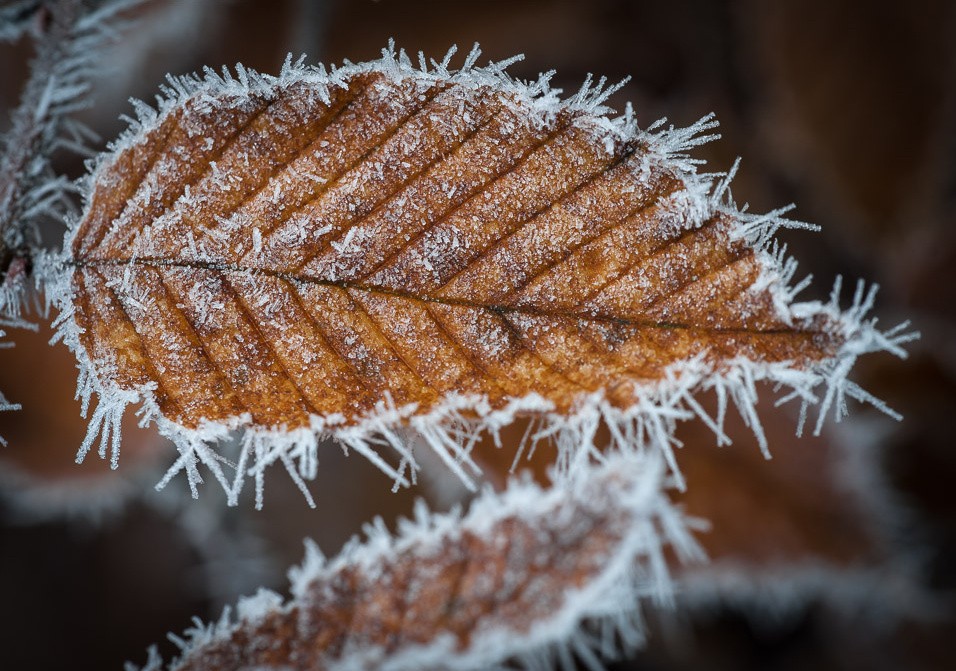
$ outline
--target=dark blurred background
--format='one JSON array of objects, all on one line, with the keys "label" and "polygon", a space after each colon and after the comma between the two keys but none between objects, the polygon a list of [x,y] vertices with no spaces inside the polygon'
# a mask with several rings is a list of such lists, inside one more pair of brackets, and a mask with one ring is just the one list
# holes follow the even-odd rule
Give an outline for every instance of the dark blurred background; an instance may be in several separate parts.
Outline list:
[{"label": "dark blurred background", "polygon": [[[732,449],[714,450],[712,438],[689,426],[681,462],[690,483],[685,505],[715,526],[701,538],[714,560],[712,567],[688,572],[685,598],[676,614],[653,618],[649,648],[616,668],[677,669],[956,669],[952,596],[956,581],[956,452],[952,436],[956,410],[956,3],[945,0],[875,1],[825,0],[630,0],[490,0],[483,2],[408,0],[148,0],[136,28],[114,48],[84,120],[106,140],[120,132],[129,96],[150,100],[165,74],[236,63],[275,73],[289,50],[326,63],[375,59],[390,36],[403,48],[439,59],[453,43],[465,52],[477,41],[485,52],[480,63],[526,54],[510,71],[522,79],[555,68],[554,84],[572,94],[588,73],[631,80],[610,102],[619,109],[631,100],[644,127],[663,115],[682,126],[715,111],[723,138],[696,151],[717,172],[744,158],[732,192],[758,212],[795,202],[792,217],[820,224],[823,232],[782,235],[814,283],[800,298],[825,297],[837,274],[881,284],[876,313],[886,327],[908,318],[922,335],[905,362],[880,354],[860,360],[853,378],[906,416],[900,425],[867,408],[853,407],[850,420],[815,439],[794,441],[792,413],[767,406],[763,412],[775,459],[764,463],[743,431]],[[194,614],[207,620],[260,584],[283,590],[285,567],[301,559],[301,537],[314,536],[328,555],[375,513],[394,518],[419,492],[390,495],[387,481],[358,459],[344,460],[332,446],[313,487],[319,508],[312,512],[283,476],[268,484],[265,511],[223,510],[221,493],[208,486],[199,502],[187,501],[180,481],[159,495],[151,491],[173,449],[130,420],[119,474],[109,472],[95,457],[78,467],[72,461],[85,429],[72,396],[76,372],[68,352],[45,346],[49,331],[8,333],[18,348],[0,351],[0,389],[24,411],[0,414],[0,432],[10,443],[0,450],[0,669],[120,669],[127,658],[141,664],[151,642],[170,654],[165,631],[181,632]],[[6,129],[27,69],[31,46],[25,42],[0,45],[0,130]],[[79,176],[81,161],[62,158],[62,170]]]}]

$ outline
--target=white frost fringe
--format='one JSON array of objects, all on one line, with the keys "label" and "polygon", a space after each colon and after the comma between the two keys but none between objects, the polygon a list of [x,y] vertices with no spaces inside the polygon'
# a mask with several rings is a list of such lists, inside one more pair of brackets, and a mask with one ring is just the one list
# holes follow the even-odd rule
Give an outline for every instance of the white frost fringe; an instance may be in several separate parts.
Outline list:
[{"label": "white frost fringe", "polygon": [[[676,421],[699,417],[715,432],[718,444],[730,443],[722,428],[731,401],[756,436],[764,455],[770,452],[756,411],[757,383],[769,383],[780,393],[778,404],[799,400],[801,432],[811,406],[818,409],[814,430],[818,434],[830,410],[837,421],[846,413],[847,398],[869,403],[890,416],[899,417],[883,403],[846,378],[859,355],[882,350],[905,358],[902,345],[918,337],[905,323],[887,331],[878,330],[875,319],[867,318],[877,289],[859,284],[849,310],[839,310],[840,279],[836,282],[830,302],[793,302],[810,278],[791,286],[797,264],[771,239],[779,228],[815,228],[808,224],[783,218],[786,208],[759,216],[737,209],[728,188],[737,166],[726,174],[697,173],[701,161],[687,156],[686,151],[718,136],[706,134],[717,126],[711,114],[685,129],[666,128],[664,119],[640,130],[629,106],[621,117],[611,118],[604,101],[618,88],[588,79],[577,93],[564,101],[548,83],[551,72],[530,83],[513,80],[504,70],[518,58],[475,68],[480,51],[475,47],[459,71],[448,68],[454,49],[430,68],[421,54],[418,68],[391,44],[379,61],[330,69],[288,59],[278,76],[264,75],[236,66],[236,75],[207,69],[204,76],[170,77],[156,108],[134,102],[136,118],[110,149],[119,153],[187,99],[213,101],[269,94],[294,82],[312,82],[320,91],[343,85],[358,72],[378,71],[399,79],[442,80],[473,88],[489,86],[508,92],[523,112],[543,124],[562,108],[588,112],[577,121],[610,147],[623,139],[639,141],[648,148],[645,162],[666,163],[687,185],[666,203],[676,225],[692,229],[719,212],[740,223],[733,235],[756,248],[764,270],[755,289],[769,288],[780,316],[786,323],[804,323],[821,314],[829,318],[846,341],[834,358],[799,368],[788,362],[762,363],[739,358],[713,368],[702,356],[670,366],[663,380],[640,389],[630,409],[616,409],[598,394],[582,399],[569,416],[556,413],[549,402],[535,394],[513,399],[504,409],[492,409],[486,398],[451,394],[427,413],[416,415],[416,406],[396,407],[388,397],[357,425],[345,426],[343,416],[314,416],[309,428],[294,430],[249,428],[250,418],[242,416],[189,431],[160,416],[150,387],[131,392],[117,389],[103,363],[92,361],[79,342],[79,328],[72,314],[72,290],[62,258],[42,257],[36,265],[47,282],[48,298],[60,311],[57,334],[77,355],[81,371],[78,393],[86,409],[94,395],[99,397],[78,460],[97,443],[100,456],[118,459],[120,418],[126,406],[142,401],[142,423],[156,422],[161,433],[174,441],[180,456],[157,487],[162,487],[179,471],[185,472],[194,497],[203,479],[199,469],[202,464],[225,489],[230,506],[236,504],[246,477],[254,478],[257,508],[262,506],[264,469],[279,461],[313,505],[304,481],[315,476],[320,442],[329,437],[366,457],[401,487],[414,482],[420,466],[414,455],[414,445],[426,444],[468,488],[474,490],[479,469],[469,454],[483,432],[489,432],[500,448],[499,430],[520,415],[533,415],[536,426],[518,452],[548,438],[558,445],[558,468],[569,475],[590,462],[602,462],[615,453],[662,452],[680,487],[684,485],[673,454]],[[714,390],[719,405],[716,417],[709,416],[692,394]],[[593,439],[602,420],[612,435],[611,451],[600,449]],[[110,157],[104,154],[93,167],[85,188],[88,197],[95,175]],[[397,465],[384,457],[382,449],[398,454]],[[64,255],[70,249],[75,227],[67,235]]]},{"label": "white frost fringe", "polygon": [[[185,658],[207,645],[227,639],[241,626],[254,624],[271,613],[309,606],[312,591],[333,583],[341,571],[348,569],[372,576],[396,557],[414,555],[428,561],[442,546],[443,540],[468,533],[484,538],[503,521],[517,517],[537,526],[537,520],[563,519],[581,506],[600,505],[609,518],[622,518],[622,538],[609,552],[598,573],[582,586],[565,591],[563,603],[548,617],[535,621],[525,633],[515,632],[513,624],[494,622],[494,615],[476,623],[467,648],[458,650],[453,639],[438,632],[428,645],[407,645],[391,654],[357,644],[345,646],[343,657],[327,662],[334,669],[503,669],[506,661],[531,669],[576,668],[575,659],[593,669],[602,669],[602,662],[633,652],[644,643],[646,632],[641,610],[649,602],[658,607],[672,607],[675,594],[664,553],[668,546],[682,563],[704,561],[703,553],[690,534],[699,521],[688,518],[670,502],[665,490],[670,480],[659,454],[636,457],[621,455],[609,458],[605,464],[586,465],[572,481],[555,472],[555,483],[546,490],[526,478],[512,481],[502,494],[485,487],[463,516],[458,510],[443,514],[432,514],[420,500],[413,520],[402,520],[394,537],[379,520],[365,527],[366,539],[353,538],[336,558],[327,561],[313,542],[307,542],[305,562],[290,572],[292,599],[284,605],[280,596],[266,589],[239,601],[236,620],[227,606],[218,622],[206,625],[197,620],[184,639],[171,635]],[[154,647],[142,671],[158,671],[164,667]],[[534,568],[525,565],[508,568],[521,575]]]}]

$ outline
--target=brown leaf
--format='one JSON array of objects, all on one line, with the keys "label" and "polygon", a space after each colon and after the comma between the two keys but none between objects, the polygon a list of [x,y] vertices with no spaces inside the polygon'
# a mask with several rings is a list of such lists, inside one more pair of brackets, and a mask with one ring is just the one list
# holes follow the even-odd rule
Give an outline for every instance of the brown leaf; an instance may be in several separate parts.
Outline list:
[{"label": "brown leaf", "polygon": [[[649,431],[665,447],[675,420],[699,409],[687,394],[698,387],[720,387],[753,412],[752,380],[767,378],[794,388],[805,404],[815,401],[813,387],[829,384],[823,410],[845,392],[846,363],[863,350],[895,348],[859,322],[863,310],[841,316],[835,306],[793,305],[787,282],[794,269],[765,249],[774,230],[793,221],[740,214],[712,175],[699,175],[684,154],[712,124],[708,118],[687,130],[639,131],[630,116],[609,120],[601,84],[560,103],[545,84],[515,84],[496,66],[474,69],[475,52],[460,72],[415,70],[403,56],[386,53],[381,61],[333,71],[287,66],[277,79],[239,70],[239,79],[174,80],[159,114],[145,116],[95,169],[84,215],[67,242],[64,335],[91,374],[90,392],[117,401],[100,420],[139,396],[184,453],[178,467],[191,471],[201,459],[224,481],[215,458],[195,447],[237,426],[272,441],[295,430],[292,447],[267,457],[261,441],[238,457],[265,463],[314,452],[314,433],[331,432],[372,459],[400,482],[415,458],[394,432],[411,425],[466,482],[469,444],[448,432],[498,427],[520,410],[557,419],[615,418],[621,443]],[[377,433],[401,453],[402,464],[391,468],[369,447]]]},{"label": "brown leaf", "polygon": [[924,586],[925,568],[911,539],[914,520],[883,471],[887,423],[875,418],[856,418],[846,426],[828,428],[820,437],[794,438],[791,419],[780,412],[764,425],[773,450],[773,460],[763,460],[751,446],[740,422],[728,421],[725,429],[736,445],[716,450],[705,444],[705,429],[693,422],[680,427],[677,434],[686,446],[677,457],[688,487],[674,499],[690,515],[706,515],[712,529],[698,538],[709,559],[708,564],[684,568],[675,575],[681,587],[680,605],[690,612],[710,613],[724,605],[760,615],[804,613],[809,606],[831,607],[869,624],[918,617],[932,598]]},{"label": "brown leaf", "polygon": [[[853,608],[879,601],[880,614],[905,612],[917,599],[915,576],[907,567],[907,547],[897,547],[891,539],[895,528],[904,525],[891,491],[880,475],[879,458],[881,450],[873,436],[859,437],[863,430],[852,426],[824,432],[820,437],[795,437],[791,415],[777,412],[762,424],[774,458],[767,460],[753,446],[753,439],[740,416],[729,415],[721,428],[733,444],[714,450],[709,428],[699,421],[680,425],[675,435],[682,447],[674,453],[687,488],[673,497],[689,515],[708,520],[711,528],[697,538],[710,560],[706,565],[674,569],[684,594],[694,605],[712,606],[719,597],[733,602],[749,598],[756,607],[796,608],[815,598]],[[511,454],[481,446],[476,450],[486,480],[501,490],[510,471],[518,469],[545,483],[554,458],[553,450],[539,449],[516,460]],[[515,422],[501,432],[502,443],[517,445],[528,430],[529,419]],[[716,414],[715,400],[707,394],[699,402],[710,414]],[[757,408],[770,415],[770,403],[761,399]],[[828,589],[843,580],[843,590]]]},{"label": "brown leaf", "polygon": [[[701,557],[680,513],[660,490],[663,471],[660,459],[618,458],[577,478],[545,490],[527,480],[513,483],[502,495],[487,491],[473,502],[468,515],[430,515],[422,503],[414,522],[404,521],[393,538],[380,522],[369,529],[366,543],[355,540],[336,558],[326,563],[313,548],[302,567],[293,571],[293,598],[283,605],[279,596],[265,591],[239,605],[239,621],[230,621],[228,611],[219,625],[195,629],[181,659],[171,665],[174,669],[324,668],[391,669],[493,668],[512,657],[540,664],[556,657],[570,661],[572,652],[590,663],[641,643],[645,632],[639,611],[646,602],[668,603],[672,597],[664,550],[687,561]],[[160,669],[161,662],[153,656],[145,671]]]}]

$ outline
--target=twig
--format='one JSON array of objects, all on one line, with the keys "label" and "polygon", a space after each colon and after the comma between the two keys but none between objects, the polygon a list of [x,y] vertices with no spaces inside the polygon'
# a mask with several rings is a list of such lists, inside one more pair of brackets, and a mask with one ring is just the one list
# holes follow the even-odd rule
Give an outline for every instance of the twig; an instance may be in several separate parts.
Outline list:
[{"label": "twig", "polygon": [[44,4],[43,0],[20,0],[0,8],[0,41],[12,42],[17,40],[25,33],[34,29],[35,25],[35,18],[41,8]]},{"label": "twig", "polygon": [[87,104],[88,83],[96,69],[103,45],[116,36],[115,16],[140,0],[114,0],[91,4],[78,0],[46,0],[38,2],[22,2],[0,17],[12,23],[0,27],[0,33],[20,34],[30,31],[36,38],[36,52],[19,106],[13,112],[11,129],[3,140],[3,153],[0,159],[0,287],[10,293],[30,272],[32,253],[40,244],[37,224],[43,216],[61,220],[75,207],[70,195],[76,190],[70,181],[53,170],[51,159],[58,149],[83,147],[91,137],[90,130],[68,117]]},{"label": "twig", "polygon": [[[5,150],[0,165],[0,269],[5,283],[16,280],[24,268],[24,259],[29,257],[30,247],[38,243],[34,217],[42,211],[50,212],[63,194],[63,187],[52,174],[49,159],[55,147],[63,113],[80,94],[79,89],[55,96],[63,61],[68,59],[81,6],[78,0],[61,0],[53,4],[41,3],[23,9],[30,10],[30,19],[18,16],[20,24],[34,23],[37,36],[36,55],[31,65],[31,73],[18,107],[13,113],[12,127],[5,139]],[[54,184],[47,183],[52,177]]]}]

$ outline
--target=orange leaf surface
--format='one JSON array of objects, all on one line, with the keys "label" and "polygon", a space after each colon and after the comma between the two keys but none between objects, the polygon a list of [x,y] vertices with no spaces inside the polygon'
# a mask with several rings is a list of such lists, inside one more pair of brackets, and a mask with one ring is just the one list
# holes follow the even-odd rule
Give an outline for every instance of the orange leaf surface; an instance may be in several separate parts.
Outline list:
[{"label": "orange leaf surface", "polygon": [[[427,71],[388,51],[381,61],[331,71],[288,64],[277,78],[239,70],[237,76],[173,80],[158,113],[140,108],[140,120],[95,167],[83,216],[68,236],[60,295],[61,331],[88,373],[81,392],[101,396],[85,450],[98,433],[118,450],[117,412],[139,399],[182,452],[177,465],[197,484],[196,465],[203,461],[236,498],[243,471],[281,460],[297,480],[313,472],[317,436],[331,433],[404,483],[419,468],[407,435],[422,438],[461,478],[471,485],[470,449],[479,430],[495,430],[523,411],[548,418],[568,460],[591,453],[594,421],[606,420],[619,447],[651,442],[669,450],[675,420],[702,413],[690,394],[699,388],[718,388],[722,416],[705,420],[718,431],[727,398],[734,401],[756,429],[753,382],[764,378],[790,387],[805,405],[820,400],[813,389],[826,387],[822,408],[843,407],[842,395],[866,396],[844,378],[857,353],[899,346],[860,320],[872,296],[842,315],[834,304],[795,304],[788,283],[794,268],[769,246],[773,232],[794,222],[739,213],[716,175],[701,175],[684,153],[714,124],[707,118],[688,130],[638,128],[630,114],[611,120],[601,84],[561,102],[543,79],[535,84],[514,83],[499,64],[475,69],[476,51],[457,72],[444,62]],[[212,445],[236,427],[246,431],[235,480],[229,480]],[[375,448],[384,443],[398,451],[401,461],[393,466]]]}]

